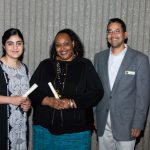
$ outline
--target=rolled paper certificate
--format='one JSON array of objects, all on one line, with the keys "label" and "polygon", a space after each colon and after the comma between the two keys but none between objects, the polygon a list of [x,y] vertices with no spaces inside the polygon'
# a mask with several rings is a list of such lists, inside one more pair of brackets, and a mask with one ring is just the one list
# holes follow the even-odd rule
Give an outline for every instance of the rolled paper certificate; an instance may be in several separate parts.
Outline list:
[{"label": "rolled paper certificate", "polygon": [[48,84],[51,90],[55,97],[55,98],[59,99],[59,97],[51,82],[48,83]]},{"label": "rolled paper certificate", "polygon": [[[37,84],[33,84],[29,89],[22,97],[26,97],[35,90],[38,86]],[[17,110],[20,106],[20,105],[16,108]]]},{"label": "rolled paper certificate", "polygon": [[26,97],[35,90],[38,86],[37,84],[33,84],[29,89],[23,96],[24,97]]}]

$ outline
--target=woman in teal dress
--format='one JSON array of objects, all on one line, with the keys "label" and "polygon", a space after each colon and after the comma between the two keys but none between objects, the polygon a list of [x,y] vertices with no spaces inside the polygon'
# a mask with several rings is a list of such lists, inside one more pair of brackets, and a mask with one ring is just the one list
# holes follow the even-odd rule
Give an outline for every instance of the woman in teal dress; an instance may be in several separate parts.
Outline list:
[{"label": "woman in teal dress", "polygon": [[[58,32],[54,40],[54,42],[51,48],[51,57],[41,62],[31,78],[30,82],[31,84],[36,83],[39,85],[38,89],[29,96],[31,100],[33,108],[33,150],[90,150],[91,144],[91,134],[93,127],[93,116],[92,107],[96,105],[103,96],[103,89],[99,78],[91,62],[87,59],[83,57],[83,47],[80,40],[76,34],[72,30],[68,29],[65,29]],[[51,90],[48,85],[49,81],[52,83],[60,99],[55,98]]]}]

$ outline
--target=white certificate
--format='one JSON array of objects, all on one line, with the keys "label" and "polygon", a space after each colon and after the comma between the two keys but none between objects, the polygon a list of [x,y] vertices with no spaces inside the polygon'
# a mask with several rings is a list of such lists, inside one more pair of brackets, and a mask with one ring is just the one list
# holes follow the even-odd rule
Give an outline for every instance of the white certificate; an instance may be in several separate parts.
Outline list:
[{"label": "white certificate", "polygon": [[48,83],[48,84],[51,90],[55,97],[55,98],[59,99],[59,97],[51,82]]},{"label": "white certificate", "polygon": [[29,89],[23,96],[24,97],[26,97],[35,90],[38,86],[37,84],[33,84]]}]

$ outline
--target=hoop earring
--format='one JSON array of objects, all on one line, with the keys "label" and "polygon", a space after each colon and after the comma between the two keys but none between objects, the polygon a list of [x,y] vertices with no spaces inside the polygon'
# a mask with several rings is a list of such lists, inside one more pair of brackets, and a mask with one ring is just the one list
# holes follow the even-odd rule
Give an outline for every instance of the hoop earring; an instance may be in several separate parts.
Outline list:
[{"label": "hoop earring", "polygon": [[74,52],[75,56],[78,56],[78,53],[76,49]]}]

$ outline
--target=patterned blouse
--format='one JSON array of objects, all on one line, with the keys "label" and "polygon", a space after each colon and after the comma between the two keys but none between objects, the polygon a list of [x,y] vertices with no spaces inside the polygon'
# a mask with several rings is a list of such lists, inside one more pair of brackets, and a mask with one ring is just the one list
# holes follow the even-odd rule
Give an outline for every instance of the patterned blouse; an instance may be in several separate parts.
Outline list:
[{"label": "patterned blouse", "polygon": [[[27,120],[26,113],[22,111],[20,107],[13,105],[9,104],[8,106],[7,104],[7,109],[8,127],[8,149],[11,150],[27,150],[27,146],[26,135],[27,129],[26,122]],[[25,65],[21,64],[17,69],[12,68],[2,63],[2,68],[4,72],[5,79],[7,84],[7,95],[10,96],[20,96],[24,94],[29,88],[29,79],[27,73],[27,69],[26,71]]]}]

